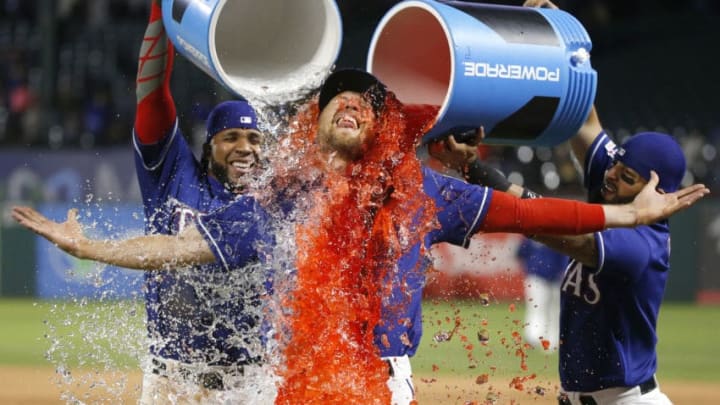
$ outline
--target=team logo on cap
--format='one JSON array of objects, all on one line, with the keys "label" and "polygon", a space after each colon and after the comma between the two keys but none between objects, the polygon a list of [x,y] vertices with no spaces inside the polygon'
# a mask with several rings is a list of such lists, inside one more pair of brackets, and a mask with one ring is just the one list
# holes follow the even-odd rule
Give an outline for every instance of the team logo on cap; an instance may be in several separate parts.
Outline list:
[{"label": "team logo on cap", "polygon": [[245,124],[251,124],[252,122],[252,117],[248,116],[241,116],[240,119],[240,123]]}]

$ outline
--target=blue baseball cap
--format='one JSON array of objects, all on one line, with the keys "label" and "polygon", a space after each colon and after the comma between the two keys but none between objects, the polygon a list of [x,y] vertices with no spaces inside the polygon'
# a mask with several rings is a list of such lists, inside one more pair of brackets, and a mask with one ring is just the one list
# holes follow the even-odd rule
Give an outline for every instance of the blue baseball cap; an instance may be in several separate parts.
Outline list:
[{"label": "blue baseball cap", "polygon": [[210,141],[216,134],[226,129],[232,128],[251,129],[258,130],[258,123],[257,116],[254,109],[250,106],[248,102],[243,100],[234,100],[232,101],[226,101],[219,104],[212,110],[208,116],[206,124],[207,129],[206,138],[206,143]]},{"label": "blue baseball cap", "polygon": [[686,170],[686,161],[682,149],[676,140],[668,134],[653,132],[643,132],[634,135],[621,145],[616,155],[616,159],[635,171],[647,181],[650,177],[650,171],[654,170],[659,176],[659,188],[666,192],[675,192],[680,186]]}]

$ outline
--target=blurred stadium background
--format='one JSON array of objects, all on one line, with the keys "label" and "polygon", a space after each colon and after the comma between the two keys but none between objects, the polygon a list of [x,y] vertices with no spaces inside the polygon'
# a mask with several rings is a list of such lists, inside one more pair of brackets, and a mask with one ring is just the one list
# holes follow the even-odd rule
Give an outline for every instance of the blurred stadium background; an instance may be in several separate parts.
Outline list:
[{"label": "blurred stadium background", "polygon": [[[0,229],[0,298],[64,299],[139,297],[139,273],[99,267],[69,258],[15,225],[7,213],[13,204],[32,204],[59,220],[67,208],[80,207],[86,214],[86,224],[102,235],[126,235],[141,232],[142,214],[132,157],[131,134],[135,104],[134,84],[138,50],[147,19],[148,0],[0,0],[0,203],[4,208]],[[720,3],[712,0],[560,0],[555,3],[577,17],[586,27],[593,41],[592,62],[600,77],[596,104],[605,128],[618,140],[641,130],[658,130],[675,135],[682,144],[689,164],[685,182],[704,182],[715,194],[672,220],[673,243],[672,270],[666,300],[691,305],[720,303],[720,215],[717,197],[720,180],[720,81],[717,77]],[[522,272],[513,255],[519,239],[511,234],[479,238],[468,253],[440,246],[436,272],[428,291],[429,298],[471,298],[490,291],[495,302],[513,302],[522,298]],[[482,151],[486,159],[500,166],[513,180],[546,195],[583,199],[580,180],[565,146],[550,148],[487,147]],[[171,85],[184,132],[197,148],[204,139],[204,120],[213,104],[232,96],[182,57],[177,57]],[[343,67],[363,67],[370,38],[378,20],[397,0],[338,0],[344,24],[343,46],[337,65]],[[14,346],[4,343],[0,364],[21,363],[7,357]],[[3,327],[13,324],[10,309],[0,312]],[[718,325],[710,322],[710,339],[718,338]],[[10,301],[10,307],[28,307],[28,300]],[[520,5],[523,1],[484,1],[488,3]],[[433,360],[422,360],[424,369],[432,369]],[[694,333],[692,324],[684,326],[683,333]]]}]

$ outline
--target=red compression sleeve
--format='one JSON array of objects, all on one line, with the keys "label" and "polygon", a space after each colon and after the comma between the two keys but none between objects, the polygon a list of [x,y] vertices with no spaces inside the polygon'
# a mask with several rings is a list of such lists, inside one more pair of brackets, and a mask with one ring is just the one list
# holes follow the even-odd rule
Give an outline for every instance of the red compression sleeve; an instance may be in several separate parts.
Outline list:
[{"label": "red compression sleeve", "polygon": [[491,232],[504,232],[530,234],[582,234],[602,230],[605,226],[605,217],[602,205],[585,203],[576,201],[552,198],[520,199],[504,192],[494,191],[492,199],[486,216],[480,227],[480,231]]},{"label": "red compression sleeve", "polygon": [[140,51],[136,84],[137,102],[135,124],[135,132],[140,142],[144,144],[156,143],[173,128],[176,118],[176,110],[170,89],[170,78],[172,69],[174,49],[172,44],[167,37],[162,21],[162,12],[158,1],[153,1],[149,20]]}]

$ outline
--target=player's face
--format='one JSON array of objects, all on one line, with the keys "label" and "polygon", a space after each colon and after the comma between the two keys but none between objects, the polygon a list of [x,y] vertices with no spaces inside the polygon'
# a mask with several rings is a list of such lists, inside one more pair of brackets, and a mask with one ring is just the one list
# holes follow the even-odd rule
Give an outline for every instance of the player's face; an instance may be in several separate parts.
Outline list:
[{"label": "player's face", "polygon": [[209,173],[221,182],[235,188],[241,188],[249,183],[260,168],[262,145],[265,137],[261,132],[251,129],[229,128],[216,134],[210,141],[210,168]]},{"label": "player's face", "polygon": [[337,152],[345,158],[351,160],[358,159],[374,139],[374,132],[376,117],[371,105],[360,93],[345,91],[333,97],[320,114],[317,140],[322,149],[329,151]]},{"label": "player's face", "polygon": [[622,162],[617,161],[606,171],[603,185],[601,191],[603,198],[605,202],[618,204],[625,203],[632,201],[637,194],[642,190],[647,181],[634,170],[624,165]]}]

